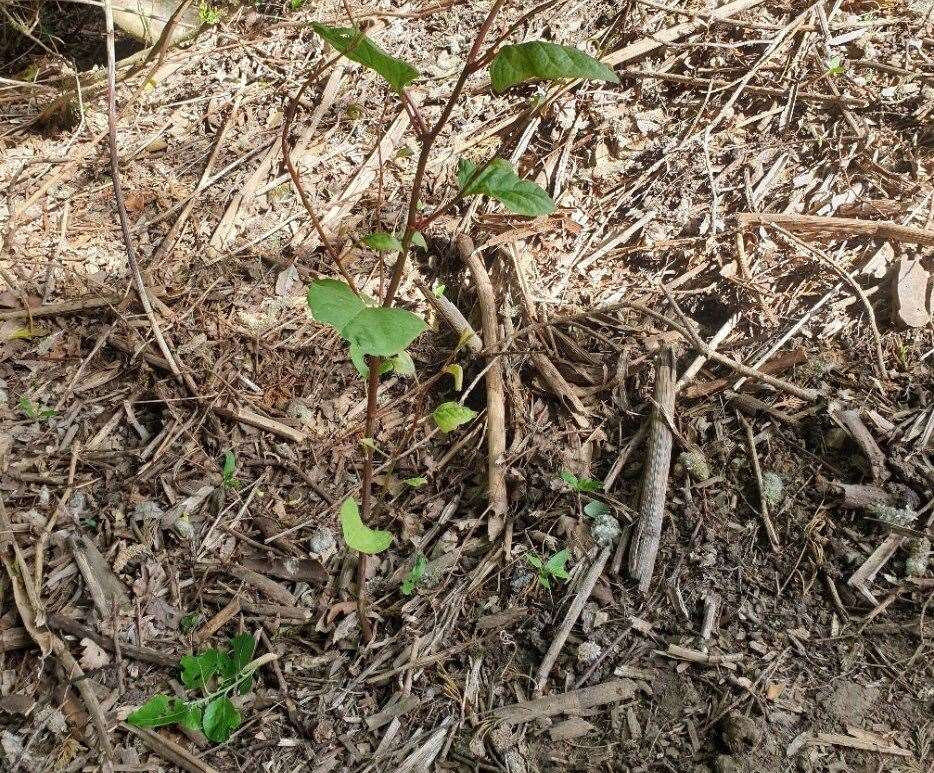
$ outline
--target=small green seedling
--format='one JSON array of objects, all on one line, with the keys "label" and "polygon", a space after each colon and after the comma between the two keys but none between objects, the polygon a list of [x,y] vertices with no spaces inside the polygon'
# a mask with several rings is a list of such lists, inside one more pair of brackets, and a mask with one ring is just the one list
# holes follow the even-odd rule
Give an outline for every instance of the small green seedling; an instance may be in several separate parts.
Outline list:
[{"label": "small green seedling", "polygon": [[460,426],[473,420],[477,416],[477,412],[455,401],[442,403],[433,411],[432,416],[439,429],[444,433],[450,433]]},{"label": "small green seedling", "polygon": [[422,318],[409,311],[397,308],[371,307],[345,283],[334,279],[322,279],[314,282],[308,290],[307,300],[313,316],[318,321],[332,326],[348,342],[351,359],[362,377],[368,375],[367,356],[384,357],[393,357],[399,354],[428,327]]},{"label": "small green seedling", "polygon": [[533,553],[525,553],[525,560],[538,571],[538,581],[544,588],[551,589],[551,580],[566,580],[569,576],[566,567],[569,557],[567,549],[563,549],[544,561]]},{"label": "small green seedling", "polygon": [[420,488],[428,483],[427,478],[419,476],[405,479],[404,483],[411,488],[416,489]]},{"label": "small green seedling", "polygon": [[583,507],[584,514],[591,518],[596,519],[603,517],[610,513],[610,508],[604,503],[598,500],[591,500]]},{"label": "small green seedling", "polygon": [[215,25],[221,20],[221,13],[219,9],[207,2],[202,1],[199,5],[198,8],[199,21],[203,24],[208,25]]},{"label": "small green seedling", "polygon": [[423,580],[427,566],[427,560],[424,555],[419,553],[416,557],[413,565],[406,577],[405,577],[401,586],[401,591],[403,595],[410,596],[421,581]]},{"label": "small green seedling", "polygon": [[443,372],[451,375],[454,381],[454,390],[460,392],[463,388],[463,370],[462,365],[455,363],[444,366]]},{"label": "small green seedling", "polygon": [[21,397],[18,403],[20,410],[29,418],[35,421],[45,421],[57,414],[56,410],[40,406],[25,397]]},{"label": "small green seedling", "polygon": [[559,474],[561,478],[565,481],[572,490],[581,493],[601,491],[603,487],[600,482],[589,478],[581,478],[566,470],[561,470]]},{"label": "small green seedling", "polygon": [[152,728],[176,724],[192,730],[202,730],[209,739],[217,743],[227,742],[232,732],[241,724],[241,715],[228,696],[236,690],[242,695],[250,691],[254,672],[260,667],[276,657],[270,653],[253,661],[256,640],[249,634],[241,634],[229,640],[230,648],[226,653],[212,648],[195,655],[183,656],[180,661],[182,683],[190,690],[201,690],[206,693],[204,697],[188,701],[162,694],[156,695],[126,718],[129,724],[142,728]]},{"label": "small green seedling", "polygon": [[342,505],[340,509],[340,518],[343,537],[349,547],[367,555],[373,555],[385,551],[390,545],[392,541],[392,535],[387,531],[370,529],[367,525],[362,522],[358,506],[354,498],[348,498]]},{"label": "small green seedling", "polygon": [[187,613],[179,620],[179,627],[183,634],[188,634],[196,627],[200,620],[200,615],[197,613]]},{"label": "small green seedling", "polygon": [[844,73],[845,69],[840,58],[838,57],[833,57],[827,62],[828,74],[837,77],[841,76]]},{"label": "small green seedling", "polygon": [[225,452],[222,470],[223,486],[226,488],[231,488],[235,489],[241,486],[240,481],[235,477],[236,467],[236,458],[233,452],[229,450]]}]

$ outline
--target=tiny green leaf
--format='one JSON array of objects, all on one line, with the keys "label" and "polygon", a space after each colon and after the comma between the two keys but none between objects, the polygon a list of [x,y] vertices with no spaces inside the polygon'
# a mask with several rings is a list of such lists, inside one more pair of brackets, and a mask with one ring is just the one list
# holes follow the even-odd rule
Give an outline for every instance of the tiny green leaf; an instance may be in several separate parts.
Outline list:
[{"label": "tiny green leaf", "polygon": [[377,554],[387,549],[392,541],[392,536],[388,531],[374,530],[362,522],[357,504],[353,498],[348,498],[342,505],[340,509],[340,516],[342,532],[345,540],[349,547],[362,553],[369,555]]},{"label": "tiny green leaf", "polygon": [[307,296],[308,304],[314,317],[318,321],[332,326],[340,331],[365,308],[365,304],[346,283],[331,279],[318,279],[309,288]]},{"label": "tiny green leaf", "polygon": [[584,512],[588,517],[595,518],[605,515],[609,512],[609,508],[604,503],[597,500],[591,500],[583,508]]},{"label": "tiny green leaf", "polygon": [[412,237],[411,242],[412,246],[420,247],[422,249],[427,250],[428,246],[424,236],[420,231],[415,231]]},{"label": "tiny green leaf", "polygon": [[359,63],[381,75],[395,91],[400,93],[408,83],[419,77],[419,72],[407,63],[386,53],[375,44],[362,32],[354,28],[332,27],[317,23],[312,23],[312,27],[316,33],[349,59]]},{"label": "tiny green leaf", "polygon": [[589,478],[581,478],[566,470],[561,470],[559,473],[560,477],[575,491],[583,493],[588,492],[601,491],[603,487],[600,482]]},{"label": "tiny green leaf", "polygon": [[163,694],[157,694],[142,706],[127,717],[127,723],[142,728],[160,727],[179,723],[188,726],[192,716],[192,712],[199,710],[176,698],[170,698]]},{"label": "tiny green leaf", "polygon": [[410,354],[403,350],[393,357],[391,363],[392,368],[399,376],[414,376],[416,372],[415,364]]},{"label": "tiny green leaf", "polygon": [[433,419],[440,430],[445,433],[451,432],[463,424],[467,423],[477,416],[477,413],[471,409],[455,401],[450,401],[439,405],[432,413]]},{"label": "tiny green leaf", "polygon": [[400,252],[402,249],[402,243],[394,235],[384,232],[376,232],[366,236],[361,240],[364,244],[374,250],[384,252]]},{"label": "tiny green leaf", "polygon": [[492,161],[475,176],[477,166],[465,159],[459,159],[458,164],[458,181],[464,195],[485,195],[500,202],[513,213],[526,216],[538,216],[552,214],[555,210],[555,204],[546,192],[534,182],[520,179],[507,161],[497,158]]},{"label": "tiny green leaf", "polygon": [[454,363],[446,366],[443,370],[443,372],[450,374],[454,381],[454,387],[455,391],[461,391],[463,387],[463,369],[461,365]]},{"label": "tiny green leaf", "polygon": [[612,69],[580,50],[543,41],[533,41],[515,45],[505,45],[497,53],[490,66],[491,85],[495,93],[501,93],[512,86],[533,79],[549,80],[583,78],[619,83],[619,79]]},{"label": "tiny green leaf", "polygon": [[408,596],[413,593],[415,588],[423,578],[427,564],[427,560],[424,555],[418,554],[412,567],[403,581],[401,588],[402,594]]},{"label": "tiny green leaf", "polygon": [[568,550],[563,549],[550,557],[544,565],[544,570],[553,577],[566,580],[569,576],[566,569],[566,565],[569,558]]},{"label": "tiny green leaf", "polygon": [[225,452],[222,470],[222,476],[225,487],[234,487],[238,485],[235,477],[236,465],[236,458],[233,452],[229,450]]},{"label": "tiny green leaf", "polygon": [[181,680],[188,689],[195,689],[205,686],[220,670],[219,661],[220,653],[213,649],[208,649],[197,655],[183,655],[180,660],[181,672]]},{"label": "tiny green leaf", "polygon": [[412,488],[417,489],[429,483],[426,477],[416,477],[412,477],[404,480],[405,484]]},{"label": "tiny green leaf", "polygon": [[524,557],[527,562],[533,567],[537,569],[542,569],[544,565],[541,559],[536,555],[530,553],[526,553]]},{"label": "tiny green leaf", "polygon": [[199,622],[200,615],[196,613],[186,613],[180,620],[179,627],[182,632],[186,634],[191,632]]},{"label": "tiny green leaf", "polygon": [[202,724],[205,735],[211,740],[217,743],[222,743],[228,740],[233,730],[241,724],[241,716],[238,710],[226,696],[222,696],[215,699],[208,704],[203,713]]},{"label": "tiny green leaf", "polygon": [[440,298],[443,296],[447,286],[443,283],[439,283],[432,289],[432,293],[436,298]]},{"label": "tiny green leaf", "polygon": [[409,311],[397,308],[376,307],[363,309],[343,327],[342,333],[349,342],[358,346],[362,353],[371,355],[386,356],[397,354],[408,346],[427,326],[421,318]]}]

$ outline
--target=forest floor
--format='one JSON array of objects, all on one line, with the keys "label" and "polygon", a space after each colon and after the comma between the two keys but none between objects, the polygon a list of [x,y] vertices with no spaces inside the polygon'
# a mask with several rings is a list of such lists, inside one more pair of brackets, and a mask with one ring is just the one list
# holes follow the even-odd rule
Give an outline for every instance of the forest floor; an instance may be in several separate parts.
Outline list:
[{"label": "forest floor", "polygon": [[[282,163],[283,106],[326,52],[307,22],[346,23],[346,9],[307,2],[303,8],[228,8],[192,40],[139,69],[118,67],[118,159],[132,238],[162,331],[186,378],[174,378],[131,284],[109,168],[106,89],[89,77],[50,120],[48,106],[76,81],[67,58],[35,49],[2,64],[0,157],[0,504],[0,757],[3,770],[373,771],[926,771],[934,769],[934,577],[924,543],[934,524],[934,333],[930,276],[934,268],[934,17],[929,3],[884,2],[690,4],[676,12],[655,1],[554,0],[512,34],[514,40],[542,38],[599,52],[622,83],[529,84],[492,98],[483,73],[472,77],[428,165],[430,205],[445,200],[458,158],[505,157],[557,201],[556,214],[528,221],[478,199],[435,221],[401,286],[400,299],[432,325],[411,347],[417,375],[385,375],[379,388],[374,525],[393,533],[391,549],[368,561],[367,617],[376,635],[365,644],[357,617],[356,554],[345,546],[336,511],[361,485],[366,388],[333,330],[312,320],[304,296],[311,279],[336,275]],[[401,227],[418,149],[407,115],[374,73],[343,60],[306,91],[290,133],[291,158],[332,239]],[[376,42],[422,72],[411,93],[425,115],[436,116],[487,8],[484,4],[349,5]],[[156,693],[186,697],[178,661],[244,633],[254,636],[257,656],[274,653],[235,703],[243,722],[218,745],[194,728],[136,729],[124,720]],[[479,327],[476,287],[454,245],[469,234],[493,280],[501,346],[471,353],[429,303],[433,287]],[[505,366],[507,512],[499,529],[487,507],[486,360]],[[632,580],[628,550],[645,508],[644,488],[665,501],[660,546],[647,593]],[[102,60],[102,24],[93,15],[52,43],[89,71]],[[361,287],[378,298],[389,268],[373,251],[352,249],[345,266]],[[435,404],[462,398],[479,417],[446,435],[431,420]],[[567,550],[569,579],[543,577],[529,563]],[[644,479],[659,454],[660,437],[674,442],[671,471]],[[595,543],[594,526],[612,514],[622,532],[608,548]],[[676,357],[673,410],[663,391],[668,356]],[[527,10],[511,3],[497,23],[498,34]],[[780,381],[740,380],[741,362]],[[463,384],[442,372],[453,361],[463,366]]]}]

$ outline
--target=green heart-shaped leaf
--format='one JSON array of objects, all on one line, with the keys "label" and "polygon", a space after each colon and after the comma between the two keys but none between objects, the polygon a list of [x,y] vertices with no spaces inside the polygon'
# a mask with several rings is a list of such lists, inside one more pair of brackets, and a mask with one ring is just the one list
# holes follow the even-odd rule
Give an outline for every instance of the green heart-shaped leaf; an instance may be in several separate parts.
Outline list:
[{"label": "green heart-shaped leaf", "polygon": [[419,72],[406,62],[391,56],[381,49],[359,30],[352,28],[332,27],[317,23],[312,23],[312,27],[316,33],[349,59],[373,70],[383,77],[395,91],[401,93],[406,84],[419,77]]},{"label": "green heart-shaped leaf", "polygon": [[361,310],[341,331],[344,336],[352,345],[356,344],[365,355],[390,356],[398,353],[407,347],[427,326],[421,318],[409,311],[397,308],[374,307]]},{"label": "green heart-shaped leaf", "polygon": [[458,181],[464,195],[486,195],[502,203],[513,213],[526,216],[535,216],[548,215],[555,211],[555,204],[546,192],[534,182],[520,179],[507,161],[497,158],[491,162],[475,176],[476,166],[465,158],[458,161]]},{"label": "green heart-shaped leaf", "polygon": [[340,518],[342,531],[345,541],[349,547],[362,553],[369,555],[377,554],[387,549],[392,541],[392,536],[388,531],[374,530],[362,522],[357,504],[354,499],[348,498],[342,505],[340,509]]},{"label": "green heart-shaped leaf", "polygon": [[452,401],[441,404],[433,411],[432,416],[438,427],[442,432],[447,433],[451,432],[461,425],[470,421],[476,417],[477,413],[471,409],[457,402]]},{"label": "green heart-shaped leaf", "polygon": [[505,45],[497,53],[490,66],[491,85],[495,93],[500,93],[514,85],[533,79],[549,80],[583,78],[619,83],[619,79],[613,70],[584,52],[577,49],[543,41],[533,41],[515,45]]},{"label": "green heart-shaped leaf", "polygon": [[307,297],[308,304],[315,319],[320,322],[331,325],[339,331],[365,308],[365,304],[346,283],[332,279],[319,279],[312,283],[308,290]]}]

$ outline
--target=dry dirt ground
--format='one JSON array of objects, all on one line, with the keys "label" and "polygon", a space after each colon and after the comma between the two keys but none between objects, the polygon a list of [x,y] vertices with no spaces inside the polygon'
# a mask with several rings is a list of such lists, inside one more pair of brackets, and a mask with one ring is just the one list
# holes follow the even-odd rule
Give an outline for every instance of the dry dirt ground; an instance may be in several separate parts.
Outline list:
[{"label": "dry dirt ground", "polygon": [[[934,28],[929,6],[897,2],[739,3],[668,8],[654,1],[555,0],[513,31],[514,40],[543,38],[596,51],[615,66],[621,84],[528,85],[493,98],[483,73],[473,77],[430,161],[425,198],[432,207],[450,194],[456,158],[506,157],[556,199],[557,213],[528,222],[479,199],[434,222],[401,287],[402,303],[432,323],[412,348],[417,376],[385,376],[379,390],[375,524],[393,533],[393,547],[367,564],[371,643],[362,643],[356,609],[356,556],[342,541],[336,509],[360,487],[365,389],[334,331],[313,321],[304,303],[307,281],[336,273],[282,164],[280,137],[285,101],[326,53],[307,22],[346,23],[346,7],[228,7],[190,43],[141,68],[120,67],[118,150],[131,232],[163,331],[188,380],[172,378],[131,286],[109,168],[100,22],[93,7],[75,24],[37,28],[0,63],[0,269],[0,484],[4,572],[0,572],[0,768],[21,771],[109,770],[918,771],[934,769],[934,581],[925,548],[934,503],[934,340],[928,272],[934,270]],[[293,162],[333,238],[400,228],[419,148],[406,114],[373,73],[345,60],[307,90],[290,133]],[[176,726],[136,732],[123,720],[155,693],[184,696],[179,657],[223,644],[240,631],[257,637],[257,654],[278,654],[236,700],[243,722],[225,744]],[[484,3],[349,5],[379,44],[421,70],[411,94],[426,116],[436,116],[485,13]],[[639,519],[646,453],[641,427],[674,436],[660,548],[648,594],[629,578],[627,544]],[[436,288],[477,324],[477,293],[452,244],[463,232],[473,237],[493,278],[502,346],[471,359],[417,287]],[[507,528],[488,538],[484,376],[487,356],[505,364]],[[461,363],[464,392],[479,418],[447,435],[429,417],[435,404],[462,396],[443,367]],[[373,252],[354,248],[346,267],[364,289],[378,297],[388,268]],[[675,347],[680,384],[673,412],[653,399],[660,353]],[[585,603],[536,701],[535,675],[575,600]],[[527,559],[567,549],[570,579],[543,585]],[[607,557],[595,543],[593,512],[608,510],[623,529]],[[699,345],[677,330],[690,324],[726,358],[691,370]],[[738,380],[735,362],[772,366],[785,387]],[[421,553],[429,566],[410,596],[400,586]],[[599,482],[603,491],[575,492],[560,472]],[[497,34],[530,8],[507,4]],[[237,468],[225,481],[221,465],[229,450]]]}]

